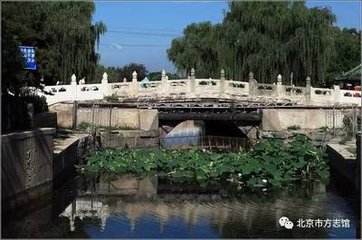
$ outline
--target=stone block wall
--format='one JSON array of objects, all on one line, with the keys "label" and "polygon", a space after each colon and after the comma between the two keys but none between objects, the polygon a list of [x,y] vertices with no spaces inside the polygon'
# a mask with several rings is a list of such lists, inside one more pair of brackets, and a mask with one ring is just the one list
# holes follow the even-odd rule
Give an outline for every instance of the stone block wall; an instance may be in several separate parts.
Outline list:
[{"label": "stone block wall", "polygon": [[77,126],[82,123],[86,123],[91,124],[93,123],[97,126],[109,127],[118,128],[127,128],[138,129],[146,131],[158,131],[158,111],[153,109],[146,109],[124,108],[94,108],[94,112],[92,108],[80,108],[77,112]]},{"label": "stone block wall", "polygon": [[72,128],[73,124],[73,114],[74,110],[73,107],[73,103],[58,103],[60,104],[56,104],[49,106],[49,112],[52,112],[57,114],[57,123],[58,127],[63,128]]},{"label": "stone block wall", "polygon": [[[2,200],[6,200],[16,196],[18,200],[23,201],[30,200],[25,198],[31,198],[30,194],[38,195],[42,192],[47,193],[51,187],[51,183],[53,176],[53,135],[55,132],[55,128],[42,128],[36,130],[12,133],[1,136],[2,173],[1,179],[2,181]],[[37,189],[37,191],[30,192],[31,189]]]},{"label": "stone block wall", "polygon": [[325,127],[333,128],[333,123],[335,128],[339,128],[343,127],[343,116],[348,112],[338,109],[300,109],[297,108],[293,109],[263,109],[263,113],[262,122],[263,130],[268,131],[275,131],[286,130],[292,126],[298,126],[302,129],[317,129]]}]

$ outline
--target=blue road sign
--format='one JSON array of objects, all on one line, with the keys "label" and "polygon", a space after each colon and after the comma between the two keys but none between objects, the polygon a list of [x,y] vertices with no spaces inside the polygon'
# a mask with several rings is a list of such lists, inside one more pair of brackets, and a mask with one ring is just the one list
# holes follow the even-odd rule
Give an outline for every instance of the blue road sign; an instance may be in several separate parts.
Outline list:
[{"label": "blue road sign", "polygon": [[25,63],[25,69],[36,70],[37,65],[36,67],[35,52],[35,47],[29,46],[20,46],[20,51],[22,52]]}]

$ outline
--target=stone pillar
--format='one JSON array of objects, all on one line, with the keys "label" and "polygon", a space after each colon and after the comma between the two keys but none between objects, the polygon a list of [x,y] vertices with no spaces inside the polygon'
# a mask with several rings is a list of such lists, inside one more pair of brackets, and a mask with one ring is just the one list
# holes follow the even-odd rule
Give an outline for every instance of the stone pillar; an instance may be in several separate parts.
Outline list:
[{"label": "stone pillar", "polygon": [[275,95],[279,97],[283,95],[282,88],[283,87],[282,84],[282,76],[280,73],[277,77],[276,93],[277,94]]},{"label": "stone pillar", "polygon": [[311,100],[311,78],[308,76],[306,79],[306,103],[309,104],[310,104]]},{"label": "stone pillar", "polygon": [[222,97],[224,95],[225,91],[225,72],[223,68],[220,73],[220,97]]},{"label": "stone pillar", "polygon": [[108,83],[108,75],[105,71],[102,76],[102,80],[101,81],[103,92],[103,96],[106,96],[111,95],[109,90]]},{"label": "stone pillar", "polygon": [[195,76],[195,70],[193,67],[191,70],[191,76],[190,81],[191,79],[190,86],[190,92],[192,96],[195,96],[195,87],[196,83]]},{"label": "stone pillar", "polygon": [[127,80],[125,77],[123,80],[124,83],[128,81]]},{"label": "stone pillar", "polygon": [[77,87],[76,76],[74,73],[71,77],[71,90],[70,94],[72,94],[74,102],[75,101],[77,100]]},{"label": "stone pillar", "polygon": [[132,93],[135,98],[137,95],[138,90],[137,81],[137,73],[135,70],[132,74]]},{"label": "stone pillar", "polygon": [[71,85],[77,85],[76,79],[76,75],[74,73],[71,77]]},{"label": "stone pillar", "polygon": [[161,81],[162,91],[164,96],[168,96],[168,81],[167,76],[165,70],[162,70],[161,77]]},{"label": "stone pillar", "polygon": [[108,74],[105,72],[104,71],[101,82],[103,84],[108,84]]},{"label": "stone pillar", "polygon": [[334,92],[333,90],[334,98],[334,103],[337,104],[340,102],[340,86],[338,85],[334,85]]},{"label": "stone pillar", "polygon": [[255,92],[255,89],[256,85],[255,87],[254,75],[251,71],[249,74],[249,96],[254,96]]}]

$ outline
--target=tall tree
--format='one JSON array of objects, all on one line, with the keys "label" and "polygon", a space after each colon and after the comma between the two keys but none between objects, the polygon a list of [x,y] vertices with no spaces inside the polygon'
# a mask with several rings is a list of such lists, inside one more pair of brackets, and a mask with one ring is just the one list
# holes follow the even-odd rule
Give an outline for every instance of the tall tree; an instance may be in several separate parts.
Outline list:
[{"label": "tall tree", "polygon": [[238,80],[245,80],[249,72],[253,72],[259,82],[274,82],[277,75],[281,73],[287,79],[293,71],[295,85],[303,85],[306,77],[310,75],[315,85],[323,85],[326,80],[326,73],[332,51],[333,39],[332,27],[335,20],[333,13],[328,8],[318,8],[308,9],[303,2],[272,2],[267,4],[259,2],[245,2],[231,1],[222,23],[215,25],[208,23],[192,24],[186,27],[183,37],[174,40],[168,52],[169,58],[179,70],[186,70],[191,66],[195,68],[206,77],[210,75],[218,75],[219,68],[224,68],[229,77]]},{"label": "tall tree", "polygon": [[54,84],[58,81],[69,84],[71,75],[74,73],[81,78],[84,77],[89,80],[94,78],[95,68],[98,60],[98,56],[95,51],[96,44],[98,44],[100,35],[107,31],[105,26],[102,22],[92,24],[92,15],[95,10],[94,2],[7,2],[2,4],[2,25],[9,28],[8,34],[2,34],[7,38],[12,38],[16,37],[16,44],[20,45],[30,45],[36,47],[36,57],[38,68],[36,71],[27,71],[29,79],[33,78],[39,80],[42,75],[46,84]]},{"label": "tall tree", "polygon": [[327,70],[326,76],[327,80],[327,85],[330,86],[333,84],[333,80],[342,73],[350,70],[357,66],[361,63],[361,46],[362,38],[361,40],[362,33],[354,28],[347,28],[339,29],[338,27],[334,27],[333,32],[333,37],[335,40],[333,45],[333,49],[329,64]]},{"label": "tall tree", "polygon": [[214,36],[215,32],[213,27],[210,22],[203,22],[198,24],[192,24],[186,27],[184,31],[184,36],[173,40],[171,44],[171,48],[167,51],[169,59],[174,62],[178,69],[186,70],[188,76],[192,67],[196,69],[196,73],[205,76],[214,76],[219,63],[214,60],[217,59],[217,52],[213,49],[215,48],[214,41]]},{"label": "tall tree", "polygon": [[131,81],[133,72],[136,71],[137,73],[137,77],[138,81],[140,81],[145,78],[148,72],[144,64],[131,63],[129,64],[124,66],[118,70],[120,79],[122,79],[126,78],[128,80],[126,81]]}]

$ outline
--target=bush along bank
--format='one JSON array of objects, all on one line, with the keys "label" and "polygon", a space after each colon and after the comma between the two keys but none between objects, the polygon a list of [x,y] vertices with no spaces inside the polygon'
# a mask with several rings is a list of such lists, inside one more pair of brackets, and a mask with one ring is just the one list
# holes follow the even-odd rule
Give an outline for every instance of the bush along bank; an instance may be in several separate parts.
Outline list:
[{"label": "bush along bank", "polygon": [[286,142],[276,139],[261,140],[248,152],[242,150],[235,152],[217,153],[193,148],[180,150],[124,149],[109,149],[98,151],[87,158],[86,164],[77,166],[79,173],[94,182],[100,179],[107,181],[113,180],[120,176],[128,174],[140,177],[150,174],[156,174],[160,180],[164,180],[175,183],[197,184],[201,187],[209,186],[214,184],[223,186],[227,183],[237,190],[288,186],[306,180],[317,180],[326,181],[329,177],[329,171],[324,152],[315,146],[303,135],[295,135],[291,140]]}]

